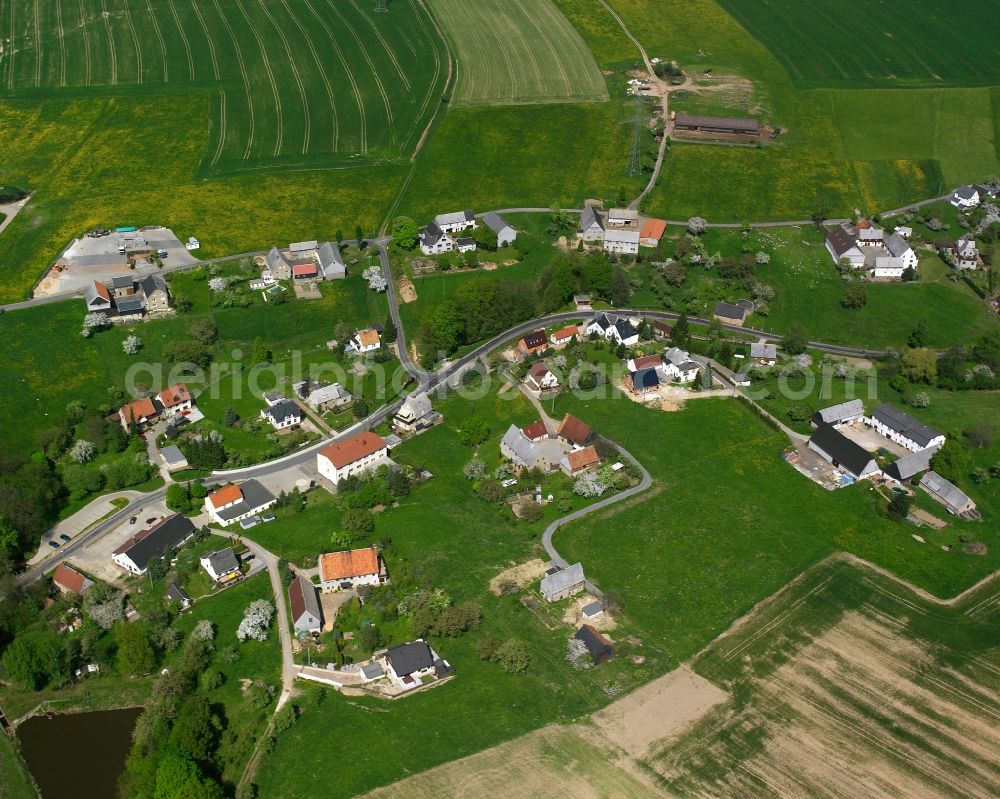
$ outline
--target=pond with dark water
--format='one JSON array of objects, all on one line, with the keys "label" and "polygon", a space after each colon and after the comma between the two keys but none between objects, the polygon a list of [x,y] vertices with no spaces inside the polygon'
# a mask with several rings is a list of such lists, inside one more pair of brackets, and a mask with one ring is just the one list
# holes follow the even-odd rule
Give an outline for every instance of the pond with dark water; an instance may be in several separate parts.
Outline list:
[{"label": "pond with dark water", "polygon": [[42,799],[116,799],[118,779],[122,772],[131,743],[131,734],[142,708],[75,713],[36,716],[19,725],[17,732],[23,756],[41,792]]}]

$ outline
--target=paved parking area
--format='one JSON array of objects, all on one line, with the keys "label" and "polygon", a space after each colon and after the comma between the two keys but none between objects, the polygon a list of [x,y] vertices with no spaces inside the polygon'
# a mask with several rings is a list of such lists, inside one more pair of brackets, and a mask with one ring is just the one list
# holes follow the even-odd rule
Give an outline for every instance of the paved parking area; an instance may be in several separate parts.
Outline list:
[{"label": "paved parking area", "polygon": [[[131,537],[166,516],[172,515],[163,502],[160,501],[135,507],[133,513],[137,518],[136,524],[129,524],[128,520],[94,541],[73,555],[72,562],[84,570],[105,581],[116,582],[124,576],[120,569],[111,561],[111,554]],[[153,519],[151,523],[147,525],[147,519]]]},{"label": "paved parking area", "polygon": [[[131,233],[118,234],[114,233],[97,238],[82,236],[69,245],[57,261],[57,267],[50,271],[35,290],[36,296],[82,289],[94,280],[109,281],[113,277],[130,271],[125,256],[119,252],[119,240],[129,239],[128,246],[154,250],[164,249],[168,254],[163,263],[170,266],[191,264],[198,261],[169,228],[152,227]],[[137,261],[136,268],[130,273],[140,279],[151,272],[157,272],[158,268],[143,261]]]}]

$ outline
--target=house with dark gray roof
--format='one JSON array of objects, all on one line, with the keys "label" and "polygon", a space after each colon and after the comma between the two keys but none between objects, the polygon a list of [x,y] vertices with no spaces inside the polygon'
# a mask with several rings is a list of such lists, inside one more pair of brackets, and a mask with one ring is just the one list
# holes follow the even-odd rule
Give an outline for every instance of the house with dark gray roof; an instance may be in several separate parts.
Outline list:
[{"label": "house with dark gray roof", "polygon": [[450,233],[457,232],[468,229],[475,229],[477,225],[476,219],[474,213],[470,210],[463,210],[463,211],[440,214],[434,217],[433,223],[445,233]]},{"label": "house with dark gray roof", "polygon": [[592,205],[586,205],[581,213],[580,225],[577,236],[585,242],[602,242],[604,238],[605,232],[604,220],[599,209]]},{"label": "house with dark gray roof", "polygon": [[964,210],[978,206],[981,200],[979,192],[975,187],[964,184],[962,184],[952,193],[949,199],[950,203],[957,208]]},{"label": "house with dark gray roof", "polygon": [[407,397],[393,418],[395,427],[408,431],[414,431],[430,425],[434,414],[431,400],[425,392],[415,392]]},{"label": "house with dark gray roof", "polygon": [[152,527],[135,535],[113,552],[112,557],[113,562],[120,567],[132,574],[141,575],[145,573],[151,561],[161,558],[165,552],[180,546],[194,535],[195,528],[190,519],[180,514],[176,514],[159,522]]},{"label": "house with dark gray roof", "polygon": [[634,371],[629,374],[628,379],[632,391],[638,394],[644,394],[657,391],[660,384],[659,371],[654,367],[650,367]]},{"label": "house with dark gray roof", "polygon": [[299,575],[293,580],[288,589],[289,600],[291,615],[295,632],[319,632],[322,627],[322,611],[317,592],[316,586],[306,577]]},{"label": "house with dark gray roof", "polygon": [[426,255],[435,255],[454,250],[456,246],[455,240],[445,231],[440,228],[439,225],[433,221],[419,231],[419,245],[422,253]]},{"label": "house with dark gray roof", "polygon": [[160,275],[152,274],[142,279],[139,284],[147,312],[160,312],[168,310],[170,297],[168,284]]},{"label": "house with dark gray roof", "polygon": [[974,519],[979,517],[975,502],[951,482],[944,478],[934,471],[929,471],[921,478],[920,486],[933,498],[945,506],[949,513],[967,518]]},{"label": "house with dark gray roof", "polygon": [[841,472],[858,480],[870,478],[880,474],[880,469],[871,454],[831,425],[823,423],[818,426],[809,440],[808,447],[830,463]]},{"label": "house with dark gray roof", "polygon": [[266,255],[265,260],[267,269],[272,275],[275,280],[290,280],[292,276],[291,265],[284,255],[273,245],[271,249]]},{"label": "house with dark gray roof", "polygon": [[865,411],[863,402],[859,399],[852,399],[817,411],[810,420],[815,427],[824,424],[829,424],[837,428],[843,425],[851,424],[863,420]]},{"label": "house with dark gray roof", "polygon": [[900,409],[888,403],[880,403],[865,422],[883,436],[914,452],[930,447],[941,446],[945,441],[945,436],[933,428]]},{"label": "house with dark gray roof", "polygon": [[283,399],[261,410],[260,414],[261,418],[269,422],[275,430],[285,429],[300,424],[304,418],[301,408],[293,401],[289,399]]},{"label": "house with dark gray roof", "polygon": [[594,627],[589,624],[582,624],[573,638],[583,642],[595,666],[600,664],[611,658],[614,652],[611,642]]},{"label": "house with dark gray roof", "polygon": [[883,471],[887,478],[901,483],[911,479],[917,475],[930,469],[931,459],[940,447],[929,447],[917,452],[913,452],[888,465]]},{"label": "house with dark gray roof", "polygon": [[594,317],[587,326],[588,335],[595,334],[609,341],[627,346],[633,346],[638,343],[638,332],[629,319],[612,314],[602,313]]},{"label": "house with dark gray roof", "polygon": [[748,300],[741,300],[734,304],[722,301],[717,302],[713,312],[713,316],[726,324],[741,326],[745,323],[746,319],[753,313],[754,308],[753,303]]},{"label": "house with dark gray roof", "polygon": [[193,601],[185,590],[172,581],[167,590],[167,598],[180,604],[181,608],[185,609],[191,605]]},{"label": "house with dark gray roof", "polygon": [[240,573],[240,562],[232,547],[227,547],[220,550],[207,554],[200,559],[200,564],[212,580],[219,583],[229,582]]},{"label": "house with dark gray roof", "polygon": [[320,246],[317,253],[317,259],[323,275],[327,280],[334,279],[342,279],[346,277],[346,266],[337,243],[328,241]]},{"label": "house with dark gray roof", "polygon": [[517,233],[515,229],[506,222],[500,215],[493,211],[485,213],[482,221],[497,237],[497,244],[498,248],[510,245],[516,240]]},{"label": "house with dark gray roof", "polygon": [[585,586],[585,578],[582,563],[579,562],[541,578],[540,590],[544,598],[551,603],[574,595],[584,590]]},{"label": "house with dark gray roof", "polygon": [[138,294],[121,297],[115,300],[115,311],[117,315],[122,317],[129,316],[141,316],[145,314],[145,305],[143,296]]},{"label": "house with dark gray roof", "polygon": [[689,383],[696,379],[700,366],[690,357],[689,353],[676,347],[670,347],[664,353],[664,371],[669,379],[682,383]]},{"label": "house with dark gray roof", "polygon": [[210,493],[205,500],[205,508],[212,520],[224,527],[263,511],[275,504],[278,499],[256,479],[251,479],[238,484],[231,484]]},{"label": "house with dark gray roof", "polygon": [[387,652],[385,658],[389,676],[399,685],[404,688],[414,688],[420,685],[420,678],[432,675],[442,677],[451,673],[451,666],[444,660],[421,638],[415,641],[391,647]]}]

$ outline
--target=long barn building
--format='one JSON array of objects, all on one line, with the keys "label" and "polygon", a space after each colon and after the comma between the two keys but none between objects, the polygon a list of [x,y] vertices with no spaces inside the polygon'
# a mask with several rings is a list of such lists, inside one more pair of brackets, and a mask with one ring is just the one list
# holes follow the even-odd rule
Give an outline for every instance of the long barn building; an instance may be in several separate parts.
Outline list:
[{"label": "long barn building", "polygon": [[756,136],[760,135],[759,120],[751,119],[678,114],[674,117],[674,129],[678,131],[686,131],[721,134]]}]

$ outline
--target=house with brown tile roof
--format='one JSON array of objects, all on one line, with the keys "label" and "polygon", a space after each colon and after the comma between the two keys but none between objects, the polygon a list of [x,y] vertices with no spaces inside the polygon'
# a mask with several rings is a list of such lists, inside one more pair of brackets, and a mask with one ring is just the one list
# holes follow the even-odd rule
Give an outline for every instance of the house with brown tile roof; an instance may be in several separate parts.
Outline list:
[{"label": "house with brown tile roof", "polygon": [[547,437],[548,433],[545,424],[540,420],[539,420],[521,429],[521,434],[528,440],[533,442],[541,439]]},{"label": "house with brown tile roof", "polygon": [[164,414],[168,416],[172,416],[191,409],[194,405],[194,401],[186,385],[182,383],[168,387],[159,393],[158,398],[163,407]]},{"label": "house with brown tile roof", "polygon": [[156,398],[143,397],[135,400],[119,408],[119,420],[123,428],[128,431],[134,423],[140,427],[152,422],[159,416],[161,409]]},{"label": "house with brown tile roof", "polygon": [[82,596],[87,589],[94,584],[89,578],[69,566],[65,564],[59,564],[52,574],[52,580],[62,593],[71,593]]},{"label": "house with brown tile roof", "polygon": [[600,458],[596,450],[593,446],[589,446],[582,449],[574,450],[566,454],[560,462],[560,467],[563,472],[569,476],[575,477],[600,465]]},{"label": "house with brown tile roof", "polygon": [[519,359],[541,351],[547,348],[549,344],[548,339],[544,330],[538,330],[527,334],[519,339],[514,349],[515,355]]},{"label": "house with brown tile roof", "polygon": [[320,632],[323,622],[322,611],[315,587],[312,581],[299,574],[288,587],[289,603],[295,632]]},{"label": "house with brown tile roof", "polygon": [[334,444],[317,453],[317,469],[320,475],[331,481],[335,485],[347,477],[361,473],[373,467],[388,457],[388,448],[384,439],[373,433],[366,431]]},{"label": "house with brown tile roof", "polygon": [[557,436],[569,444],[581,447],[587,446],[594,435],[592,428],[571,414],[567,413],[560,423],[557,429]]},{"label": "house with brown tile roof", "polygon": [[538,361],[528,371],[525,381],[528,387],[540,392],[559,388],[560,383],[558,378],[550,369],[544,361]]},{"label": "house with brown tile roof", "polygon": [[387,580],[385,570],[378,552],[374,546],[362,549],[343,551],[322,554],[319,559],[320,586],[324,594],[363,585],[376,585]]},{"label": "house with brown tile roof", "polygon": [[571,342],[579,333],[579,325],[570,325],[554,332],[550,337],[550,342],[555,346],[563,346]]}]

